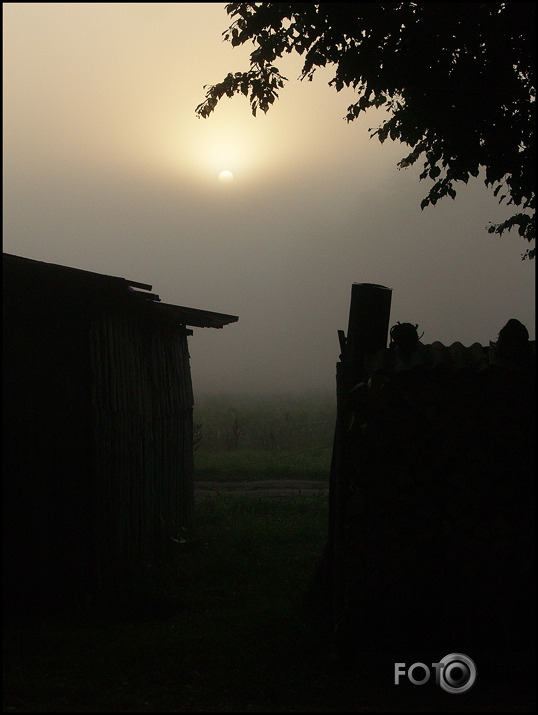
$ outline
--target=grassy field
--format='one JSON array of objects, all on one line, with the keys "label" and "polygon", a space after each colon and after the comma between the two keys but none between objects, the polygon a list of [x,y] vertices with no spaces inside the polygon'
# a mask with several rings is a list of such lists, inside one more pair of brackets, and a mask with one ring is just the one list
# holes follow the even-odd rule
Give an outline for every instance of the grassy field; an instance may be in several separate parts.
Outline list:
[{"label": "grassy field", "polygon": [[117,594],[106,603],[87,605],[76,613],[31,624],[8,624],[4,641],[4,709],[10,711],[118,711],[177,711],[285,709],[311,697],[310,685],[299,686],[297,668],[304,669],[309,630],[302,603],[322,551],[326,535],[327,497],[243,498],[235,496],[200,500],[197,505],[197,522],[195,538],[183,545],[172,561],[154,572],[144,571],[131,591]]},{"label": "grassy field", "polygon": [[267,450],[237,449],[228,451],[224,459],[222,453],[202,450],[195,452],[195,479],[202,481],[206,480],[223,481],[246,481],[270,479],[296,479],[329,480],[330,466],[332,447],[321,447],[287,454],[277,454]]},{"label": "grassy field", "polygon": [[194,417],[198,440],[195,453],[195,478],[199,480],[234,481],[269,479],[319,479],[328,481],[334,432],[335,412],[335,398],[331,396],[281,397],[217,397],[200,398],[195,405]]}]

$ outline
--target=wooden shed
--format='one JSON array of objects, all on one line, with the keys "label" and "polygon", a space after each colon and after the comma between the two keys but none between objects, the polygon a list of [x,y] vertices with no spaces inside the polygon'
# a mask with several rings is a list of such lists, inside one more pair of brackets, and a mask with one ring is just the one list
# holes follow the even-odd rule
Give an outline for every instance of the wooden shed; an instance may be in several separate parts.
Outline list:
[{"label": "wooden shed", "polygon": [[135,564],[156,562],[190,523],[193,515],[193,400],[187,340],[192,328],[219,328],[238,320],[236,316],[161,303],[148,284],[4,254],[3,363],[4,581],[7,600],[61,600],[123,577]]},{"label": "wooden shed", "polygon": [[339,655],[349,659],[360,653],[386,653],[388,660],[439,657],[448,652],[530,653],[535,633],[535,347],[523,325],[511,319],[486,346],[422,342],[417,326],[411,323],[393,325],[388,347],[391,289],[371,284],[353,284],[348,334],[339,331],[342,352],[337,368],[337,421],[331,473],[329,535],[326,557],[321,570],[325,577],[324,606]]}]

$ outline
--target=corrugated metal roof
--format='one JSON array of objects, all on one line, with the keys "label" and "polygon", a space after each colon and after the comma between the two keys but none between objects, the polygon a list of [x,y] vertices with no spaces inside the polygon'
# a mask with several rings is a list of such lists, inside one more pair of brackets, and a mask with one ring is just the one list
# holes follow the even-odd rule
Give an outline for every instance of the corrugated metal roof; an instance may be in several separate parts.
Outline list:
[{"label": "corrugated metal roof", "polygon": [[12,273],[18,272],[18,276],[24,276],[27,285],[18,284],[10,287],[23,291],[29,291],[28,282],[35,291],[35,301],[39,300],[39,292],[42,287],[55,287],[64,291],[67,304],[70,298],[70,291],[80,290],[107,300],[117,300],[129,305],[145,304],[154,306],[159,315],[171,318],[179,324],[195,327],[204,327],[221,328],[225,325],[238,321],[238,316],[186,307],[161,303],[158,295],[151,292],[151,285],[127,279],[60,265],[38,261],[10,254],[3,253],[3,264],[4,286]]},{"label": "corrugated metal roof", "polygon": [[482,371],[493,365],[514,370],[526,370],[535,366],[535,341],[529,341],[528,329],[519,321],[512,318],[501,328],[496,342],[490,341],[488,346],[483,346],[477,342],[467,347],[459,341],[447,346],[438,341],[428,344],[422,344],[417,330],[418,326],[410,323],[398,323],[391,328],[390,333],[391,340],[390,347],[364,356],[364,371],[368,377],[381,372],[387,375],[394,375],[404,371],[418,368],[425,369],[439,369],[446,373],[455,373],[462,370]]},{"label": "corrugated metal roof", "polygon": [[438,341],[431,344],[423,344],[419,342],[414,350],[408,355],[404,354],[398,347],[384,349],[366,357],[365,362],[366,371],[370,375],[379,370],[392,374],[421,366],[432,368],[443,366],[450,371],[456,371],[465,367],[471,367],[475,369],[482,369],[489,365],[488,356],[488,349],[476,342],[468,347],[463,346],[459,341],[447,346]]},{"label": "corrugated metal roof", "polygon": [[492,342],[487,346],[483,346],[477,342],[467,347],[459,341],[445,347],[439,340],[429,344],[423,344],[419,342],[414,350],[408,355],[402,353],[398,347],[387,348],[365,357],[365,371],[370,376],[379,370],[389,374],[396,374],[402,371],[420,367],[433,369],[439,368],[452,373],[464,369],[479,371],[486,369],[493,365],[514,369],[521,369],[528,366],[535,361],[535,341],[529,341],[529,348],[527,357],[521,361],[507,359],[498,354],[497,343]]}]

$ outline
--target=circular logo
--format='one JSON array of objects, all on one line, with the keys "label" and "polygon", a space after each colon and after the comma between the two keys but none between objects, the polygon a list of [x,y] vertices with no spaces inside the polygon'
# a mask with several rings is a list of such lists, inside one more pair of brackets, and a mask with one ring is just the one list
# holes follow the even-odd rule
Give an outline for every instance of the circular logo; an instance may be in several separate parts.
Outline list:
[{"label": "circular logo", "polygon": [[444,657],[439,664],[443,666],[441,670],[440,683],[441,688],[450,693],[463,693],[469,690],[473,685],[476,679],[477,670],[475,664],[468,656],[461,654],[454,653]]}]

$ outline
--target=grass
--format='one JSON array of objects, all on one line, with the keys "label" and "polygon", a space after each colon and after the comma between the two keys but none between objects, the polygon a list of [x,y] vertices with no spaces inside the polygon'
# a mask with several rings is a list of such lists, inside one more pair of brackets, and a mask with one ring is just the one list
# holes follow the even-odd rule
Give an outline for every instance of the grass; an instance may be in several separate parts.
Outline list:
[{"label": "grass", "polygon": [[10,626],[4,638],[4,709],[11,711],[119,711],[255,710],[259,708],[285,707],[290,688],[294,689],[294,674],[308,631],[303,612],[303,599],[326,538],[327,497],[245,498],[234,496],[199,500],[196,535],[165,567],[140,573],[135,586],[98,605],[87,606],[72,614],[31,625]]},{"label": "grass", "polygon": [[201,448],[195,452],[195,479],[202,481],[208,480],[223,481],[251,481],[269,479],[292,479],[296,480],[307,479],[328,481],[329,477],[332,451],[332,446],[325,446],[281,453],[270,450],[256,449],[236,449],[223,452],[207,451]]},{"label": "grass", "polygon": [[195,453],[195,479],[202,481],[247,481],[281,479],[299,480],[303,479],[328,481],[334,433],[335,409],[335,399],[333,395],[306,395],[301,397],[279,396],[267,396],[235,397],[216,396],[201,398],[195,403],[194,418],[196,427],[197,447]]},{"label": "grass", "polygon": [[486,684],[484,663],[478,662],[479,680],[466,695],[449,695],[433,684],[419,687],[404,683],[397,689],[393,683],[393,663],[377,653],[347,664],[331,658],[330,638],[305,610],[305,596],[326,540],[327,498],[319,495],[278,498],[227,496],[199,500],[196,533],[164,567],[142,570],[133,586],[99,603],[87,604],[75,613],[25,624],[5,622],[3,664],[3,709],[7,712],[404,712],[535,712],[531,678],[526,678],[516,691],[509,687],[512,676],[502,667],[494,683]]},{"label": "grass", "polygon": [[305,396],[300,397],[282,396],[238,396],[197,398],[194,407],[194,422],[201,426],[199,435],[201,439],[200,447],[207,451],[219,451],[225,449],[260,449],[275,452],[293,452],[316,447],[332,445],[336,411],[335,396]]}]

